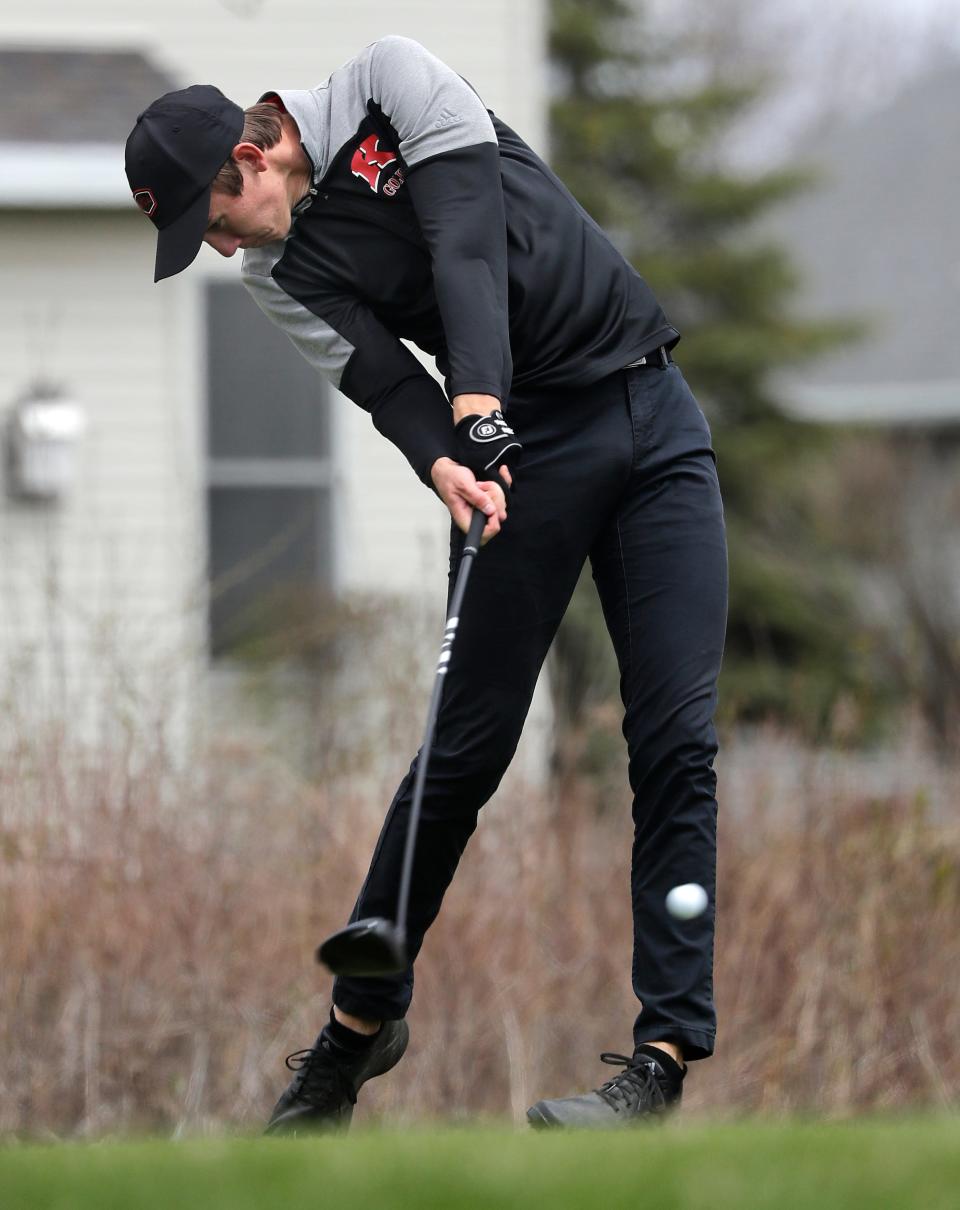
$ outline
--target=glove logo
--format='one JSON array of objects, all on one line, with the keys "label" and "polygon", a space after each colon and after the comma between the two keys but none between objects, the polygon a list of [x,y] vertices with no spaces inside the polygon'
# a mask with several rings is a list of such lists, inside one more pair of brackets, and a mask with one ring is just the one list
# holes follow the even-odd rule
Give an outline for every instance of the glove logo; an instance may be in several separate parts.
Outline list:
[{"label": "glove logo", "polygon": [[488,443],[503,437],[514,436],[514,432],[505,421],[500,413],[493,413],[489,416],[483,417],[474,422],[469,431],[470,439],[477,442]]},{"label": "glove logo", "polygon": [[354,176],[366,181],[373,192],[377,193],[379,180],[384,169],[391,164],[396,163],[398,158],[396,154],[388,149],[380,149],[378,136],[372,134],[358,146],[351,159],[351,171]]}]

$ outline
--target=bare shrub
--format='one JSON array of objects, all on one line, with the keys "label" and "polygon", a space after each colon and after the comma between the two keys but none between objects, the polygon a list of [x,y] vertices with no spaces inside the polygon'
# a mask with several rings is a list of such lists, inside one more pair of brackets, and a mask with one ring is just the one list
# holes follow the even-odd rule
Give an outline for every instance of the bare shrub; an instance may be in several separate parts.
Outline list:
[{"label": "bare shrub", "polygon": [[[385,806],[342,787],[313,785],[265,750],[220,742],[184,773],[159,759],[133,770],[121,751],[75,752],[57,732],[36,736],[0,759],[0,950],[0,1133],[64,1137],[147,1130],[183,1133],[257,1129],[285,1082],[284,1055],[310,1043],[326,1017],[330,980],[311,961],[315,944],[347,917]],[[956,1103],[959,1087],[960,835],[920,792],[936,768],[936,794],[956,801],[957,771],[920,765],[913,785],[880,793],[809,751],[731,741],[721,755],[722,814],[717,979],[721,1032],[715,1059],[691,1067],[687,1100],[690,1113],[822,1111],[837,1116],[866,1108]],[[515,1118],[538,1096],[583,1090],[606,1076],[597,1052],[628,1047],[635,1006],[629,984],[628,810],[596,811],[571,783],[559,798],[516,789],[490,804],[418,964],[410,1054],[398,1072],[364,1090],[362,1115],[394,1122],[483,1115]]]}]

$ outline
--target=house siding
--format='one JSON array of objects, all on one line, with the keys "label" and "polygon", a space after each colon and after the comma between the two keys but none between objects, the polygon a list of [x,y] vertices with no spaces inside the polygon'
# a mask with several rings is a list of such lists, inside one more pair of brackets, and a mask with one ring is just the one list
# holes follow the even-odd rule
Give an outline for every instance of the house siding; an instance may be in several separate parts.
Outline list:
[{"label": "house siding", "polygon": [[3,691],[21,700],[24,692],[55,713],[94,717],[93,702],[123,692],[141,707],[189,674],[182,655],[196,652],[199,640],[197,598],[203,563],[197,419],[183,371],[168,350],[184,347],[184,320],[192,290],[145,291],[134,284],[149,271],[150,253],[137,215],[0,212],[0,254],[9,288],[0,291],[0,395],[5,411],[39,378],[62,386],[83,408],[87,421],[76,485],[62,502],[33,502],[9,495],[5,469],[0,514],[0,651],[7,676]]}]

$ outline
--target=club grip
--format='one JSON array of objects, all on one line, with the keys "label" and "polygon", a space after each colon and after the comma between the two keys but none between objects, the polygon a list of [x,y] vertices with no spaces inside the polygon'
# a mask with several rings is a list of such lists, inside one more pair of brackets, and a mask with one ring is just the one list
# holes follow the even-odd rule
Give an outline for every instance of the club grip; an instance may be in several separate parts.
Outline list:
[{"label": "club grip", "polygon": [[486,516],[481,509],[475,507],[466,536],[463,553],[465,554],[469,552],[475,555],[479,552],[480,540],[487,520]]}]

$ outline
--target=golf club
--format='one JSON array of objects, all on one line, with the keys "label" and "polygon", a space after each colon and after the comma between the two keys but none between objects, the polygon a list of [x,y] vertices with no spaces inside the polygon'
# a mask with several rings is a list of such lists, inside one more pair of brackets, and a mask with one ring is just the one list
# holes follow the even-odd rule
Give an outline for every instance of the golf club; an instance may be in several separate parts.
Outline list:
[{"label": "golf club", "polygon": [[336,975],[369,977],[400,974],[407,969],[406,921],[415,846],[426,774],[444,681],[459,620],[459,615],[473,561],[478,552],[486,517],[480,509],[474,509],[462,552],[455,584],[446,620],[444,636],[428,711],[425,734],[418,761],[402,865],[396,923],[382,917],[370,917],[353,922],[327,939],[317,950],[316,959]]}]

